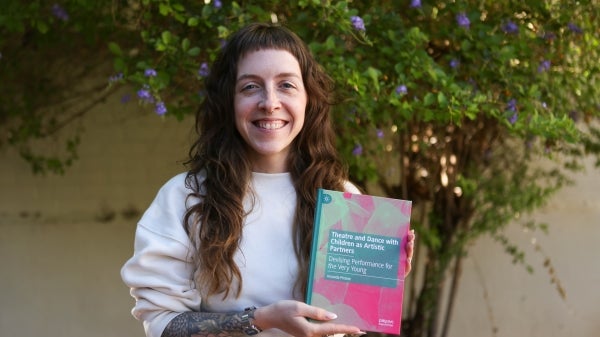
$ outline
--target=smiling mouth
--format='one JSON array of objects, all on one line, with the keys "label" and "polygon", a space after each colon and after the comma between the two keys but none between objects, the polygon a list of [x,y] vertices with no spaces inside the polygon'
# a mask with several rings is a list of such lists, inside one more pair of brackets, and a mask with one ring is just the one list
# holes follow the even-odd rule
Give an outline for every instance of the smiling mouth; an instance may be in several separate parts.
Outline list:
[{"label": "smiling mouth", "polygon": [[288,123],[284,121],[257,121],[253,123],[253,124],[259,128],[269,130],[274,130],[282,128]]}]

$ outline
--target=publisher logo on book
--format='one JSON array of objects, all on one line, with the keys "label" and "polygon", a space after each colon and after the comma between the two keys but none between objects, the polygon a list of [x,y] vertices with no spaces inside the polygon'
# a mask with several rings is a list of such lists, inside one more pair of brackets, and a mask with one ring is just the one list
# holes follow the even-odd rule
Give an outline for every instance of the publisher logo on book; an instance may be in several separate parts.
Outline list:
[{"label": "publisher logo on book", "polygon": [[381,318],[378,320],[378,324],[379,326],[392,327],[394,326],[394,320],[390,319],[385,319]]},{"label": "publisher logo on book", "polygon": [[322,200],[323,204],[328,204],[332,202],[332,196],[328,194],[323,194],[322,196]]}]

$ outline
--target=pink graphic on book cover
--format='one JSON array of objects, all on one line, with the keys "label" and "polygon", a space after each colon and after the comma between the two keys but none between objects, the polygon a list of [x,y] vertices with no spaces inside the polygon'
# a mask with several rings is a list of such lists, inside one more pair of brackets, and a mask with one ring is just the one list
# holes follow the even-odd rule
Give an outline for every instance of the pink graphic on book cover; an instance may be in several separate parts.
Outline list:
[{"label": "pink graphic on book cover", "polygon": [[315,226],[317,245],[313,247],[308,299],[310,304],[324,308],[338,314],[337,322],[355,325],[366,331],[373,331],[399,335],[401,323],[406,257],[404,248],[410,225],[411,201],[324,190],[320,190]]}]

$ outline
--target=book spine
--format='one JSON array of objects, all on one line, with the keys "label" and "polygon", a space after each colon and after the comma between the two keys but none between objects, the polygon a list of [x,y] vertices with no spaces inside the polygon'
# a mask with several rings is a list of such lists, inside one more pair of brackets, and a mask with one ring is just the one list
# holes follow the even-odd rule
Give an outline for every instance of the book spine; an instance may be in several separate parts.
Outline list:
[{"label": "book spine", "polygon": [[317,196],[316,203],[313,230],[312,245],[311,258],[309,266],[309,270],[307,286],[306,299],[306,303],[310,304],[312,299],[312,292],[314,280],[315,267],[316,263],[318,246],[319,232],[322,204],[323,193],[323,189],[319,188],[317,192]]}]

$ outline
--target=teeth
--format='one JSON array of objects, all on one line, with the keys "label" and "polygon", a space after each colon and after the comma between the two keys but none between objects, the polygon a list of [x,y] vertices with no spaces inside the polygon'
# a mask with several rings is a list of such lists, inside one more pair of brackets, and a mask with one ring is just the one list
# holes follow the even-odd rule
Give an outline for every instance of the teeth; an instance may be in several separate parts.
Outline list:
[{"label": "teeth", "polygon": [[256,123],[257,126],[261,128],[270,130],[282,128],[285,124],[283,121],[260,121]]}]

